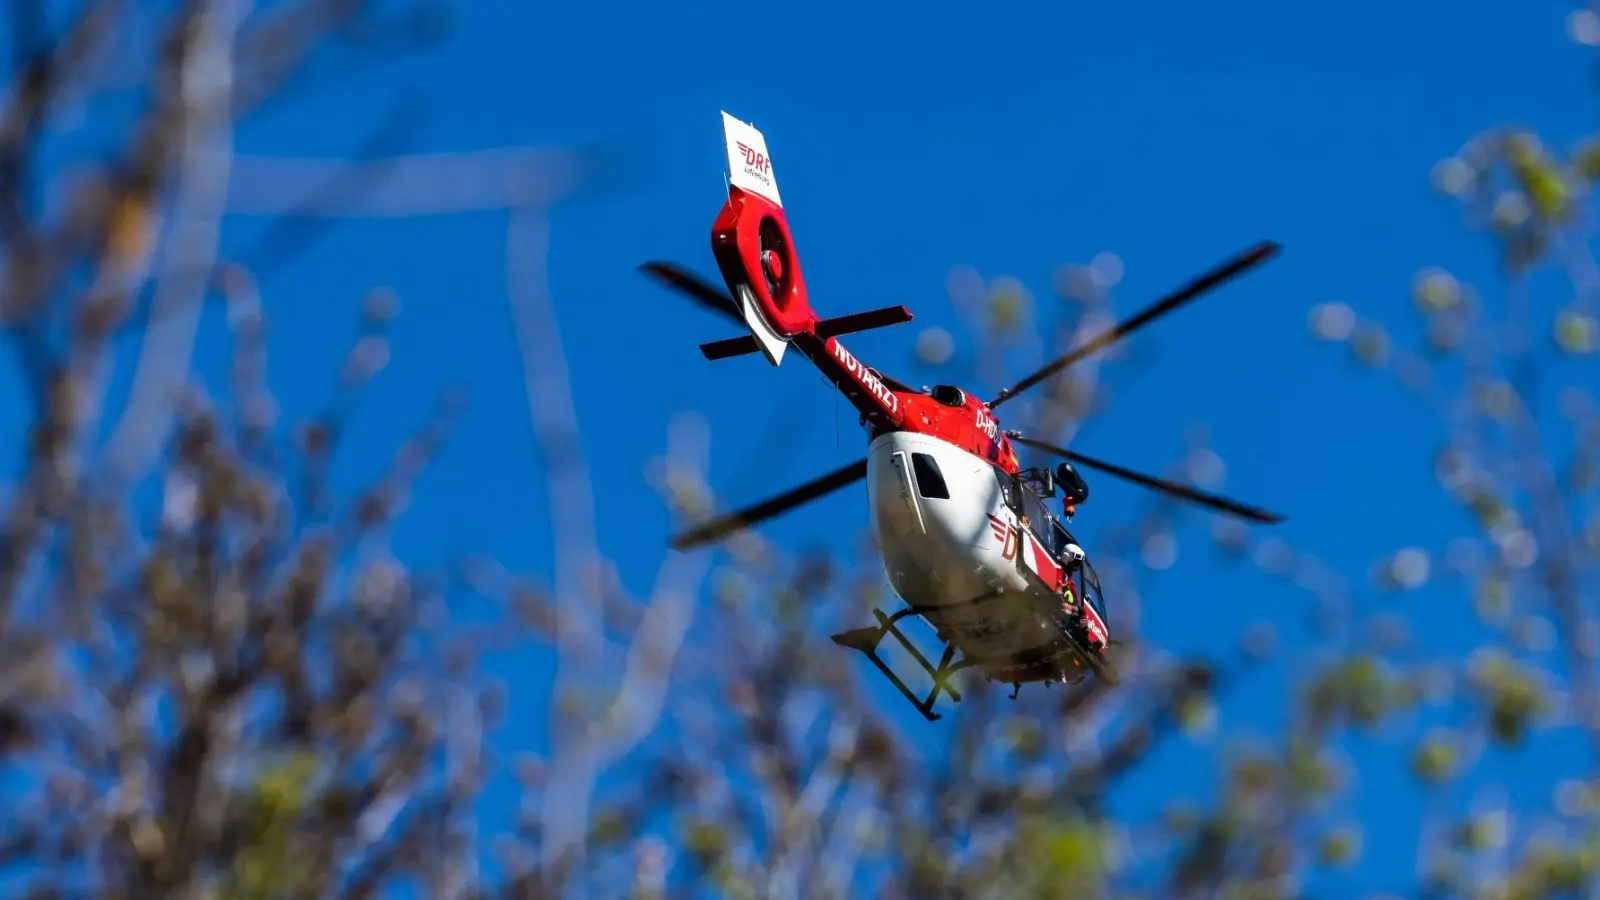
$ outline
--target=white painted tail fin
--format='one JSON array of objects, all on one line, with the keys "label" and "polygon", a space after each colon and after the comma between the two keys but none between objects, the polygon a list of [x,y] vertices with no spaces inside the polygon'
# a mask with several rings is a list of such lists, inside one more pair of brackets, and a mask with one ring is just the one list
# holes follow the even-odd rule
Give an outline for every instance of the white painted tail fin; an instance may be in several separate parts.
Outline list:
[{"label": "white painted tail fin", "polygon": [[759,195],[781,208],[782,205],[764,136],[751,125],[735,118],[722,111],[723,125],[731,182],[735,186]]}]

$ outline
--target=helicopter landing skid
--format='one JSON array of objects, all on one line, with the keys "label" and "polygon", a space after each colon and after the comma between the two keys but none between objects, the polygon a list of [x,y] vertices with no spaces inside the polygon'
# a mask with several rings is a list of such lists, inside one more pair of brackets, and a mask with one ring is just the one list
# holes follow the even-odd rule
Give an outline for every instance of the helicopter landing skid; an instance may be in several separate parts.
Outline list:
[{"label": "helicopter landing skid", "polygon": [[[949,695],[953,701],[960,702],[962,695],[948,682],[951,675],[976,663],[964,659],[954,663],[955,648],[946,643],[939,665],[935,666],[919,651],[899,629],[896,624],[901,618],[919,613],[917,609],[908,607],[888,616],[876,608],[872,611],[880,624],[851,630],[831,636],[834,643],[863,652],[929,722],[942,718],[933,711],[933,705],[941,691]],[[884,636],[891,633],[933,679],[933,687],[925,698],[919,698],[883,660],[876,651]]]}]

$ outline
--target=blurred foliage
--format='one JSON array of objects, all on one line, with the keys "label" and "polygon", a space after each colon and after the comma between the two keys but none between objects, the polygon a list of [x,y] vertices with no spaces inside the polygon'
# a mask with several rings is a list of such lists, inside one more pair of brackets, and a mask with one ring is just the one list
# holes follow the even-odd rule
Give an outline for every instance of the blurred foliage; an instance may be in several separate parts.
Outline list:
[{"label": "blurred foliage", "polygon": [[[6,896],[233,898],[368,896],[408,884],[430,896],[449,894],[476,860],[463,826],[484,781],[482,748],[473,738],[496,720],[498,692],[477,675],[474,657],[487,638],[445,613],[445,579],[411,570],[387,551],[387,537],[412,487],[450,433],[461,399],[447,392],[369,483],[352,491],[331,477],[356,398],[387,364],[395,298],[376,290],[348,318],[360,330],[337,372],[328,408],[292,431],[282,426],[267,378],[266,320],[257,277],[311,245],[318,231],[289,221],[249,265],[216,255],[229,151],[215,142],[274,98],[328,45],[405,38],[385,49],[409,52],[427,46],[438,23],[391,6],[296,0],[247,13],[235,3],[185,3],[169,9],[117,3],[14,4],[8,19],[12,78],[0,115],[0,321],[19,395],[28,398],[19,469],[0,492],[0,757],[8,792],[0,836]],[[231,358],[222,389],[210,390],[187,372],[201,308],[223,305]],[[74,115],[95,120],[64,153],[40,149]],[[107,395],[116,375],[132,382],[125,399]],[[129,374],[116,344],[135,351]]]},{"label": "blurred foliage", "polygon": [[313,874],[308,869],[309,858],[304,849],[292,846],[296,821],[304,812],[310,798],[309,783],[315,774],[316,760],[309,754],[299,754],[265,769],[246,790],[246,815],[243,832],[221,895],[230,900],[264,900],[281,892],[296,896],[310,893],[315,885]]}]

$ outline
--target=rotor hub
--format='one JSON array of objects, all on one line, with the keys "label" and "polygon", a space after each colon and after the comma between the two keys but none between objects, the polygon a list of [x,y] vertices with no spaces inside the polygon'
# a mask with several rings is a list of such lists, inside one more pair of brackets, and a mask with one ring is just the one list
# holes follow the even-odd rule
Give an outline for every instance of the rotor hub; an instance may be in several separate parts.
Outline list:
[{"label": "rotor hub", "polygon": [[760,257],[764,271],[768,278],[775,282],[781,281],[783,272],[783,264],[781,256],[773,249],[762,250]]}]

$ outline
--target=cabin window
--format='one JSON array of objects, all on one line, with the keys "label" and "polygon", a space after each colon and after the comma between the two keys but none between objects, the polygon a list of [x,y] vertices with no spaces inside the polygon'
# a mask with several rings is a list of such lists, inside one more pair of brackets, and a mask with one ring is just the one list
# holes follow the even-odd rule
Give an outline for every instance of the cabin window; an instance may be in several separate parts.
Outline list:
[{"label": "cabin window", "polygon": [[1053,521],[1042,499],[1024,485],[1021,489],[1022,495],[1022,513],[1029,519],[1029,529],[1044,547],[1054,554],[1058,554],[1059,548],[1053,546],[1056,536],[1052,527]]},{"label": "cabin window", "polygon": [[991,467],[999,488],[1001,499],[1006,506],[1015,510],[1017,505],[1013,491],[1012,477],[1004,471],[996,467]]},{"label": "cabin window", "polygon": [[949,499],[950,496],[946,482],[936,461],[930,455],[923,453],[912,453],[912,462],[919,493],[922,497],[932,499]]}]

